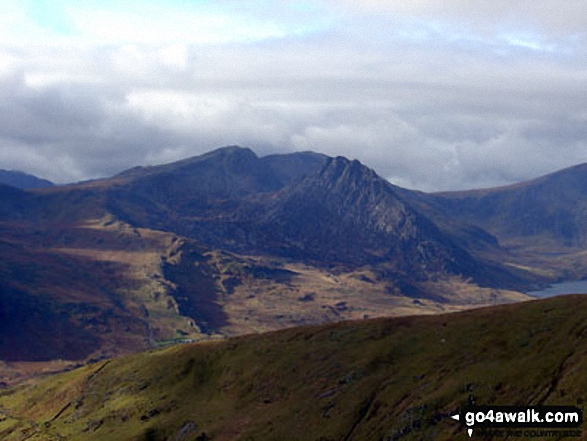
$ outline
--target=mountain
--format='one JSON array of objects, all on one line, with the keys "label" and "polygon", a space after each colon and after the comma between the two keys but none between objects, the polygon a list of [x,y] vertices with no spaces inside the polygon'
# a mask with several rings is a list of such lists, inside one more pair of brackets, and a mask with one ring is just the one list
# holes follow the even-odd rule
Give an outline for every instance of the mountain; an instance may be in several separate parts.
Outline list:
[{"label": "mountain", "polygon": [[[82,221],[110,216],[135,227],[172,232],[194,240],[206,247],[244,254],[274,256],[326,267],[341,265],[356,269],[364,265],[384,265],[408,286],[415,280],[428,280],[431,274],[448,274],[471,278],[483,286],[516,288],[527,282],[523,276],[494,264],[488,265],[471,255],[448,234],[437,227],[427,214],[412,207],[411,198],[358,162],[340,158],[331,158],[308,152],[258,158],[249,148],[227,147],[201,156],[161,166],[131,169],[110,179],[62,187],[38,193],[41,202],[27,215],[45,222]],[[495,277],[496,268],[501,276]]]},{"label": "mountain", "polygon": [[[497,256],[505,252],[495,236],[478,226],[440,216],[442,206],[435,197],[397,188],[357,161],[305,152],[259,157],[250,149],[232,146],[166,165],[134,168],[111,178],[27,191],[0,185],[0,244],[6,252],[0,253],[0,304],[5,322],[0,330],[0,358],[16,363],[41,363],[43,370],[59,369],[65,364],[102,358],[189,340],[217,339],[229,336],[325,322],[383,316],[453,311],[483,305],[528,300],[520,291],[550,280],[548,275],[526,270],[523,266],[505,265]],[[21,379],[21,372],[0,364],[0,373],[11,382]]]},{"label": "mountain", "polygon": [[452,274],[473,278],[480,283],[496,287],[519,286],[520,280],[503,268],[501,281],[484,273],[485,266],[456,244],[429,219],[410,205],[409,197],[400,197],[396,188],[357,161],[350,161],[345,158],[329,158],[311,153],[303,153],[259,158],[249,149],[230,147],[199,157],[160,167],[133,170],[119,175],[125,182],[108,193],[109,212],[132,225],[161,230],[169,230],[196,240],[206,246],[240,253],[269,255],[326,266],[341,264],[355,268],[369,264],[388,264],[395,272],[409,274],[407,278],[425,280],[431,273]]},{"label": "mountain", "polygon": [[[587,331],[587,296],[565,296],[557,298],[479,309],[453,314],[378,319],[290,329],[259,335],[251,335],[213,343],[179,345],[171,348],[102,361],[0,393],[0,435],[4,441],[73,439],[82,441],[111,439],[124,440],[437,440],[467,439],[466,429],[449,417],[469,404],[534,406],[555,405],[576,406],[585,413]],[[586,439],[582,436],[559,439]],[[504,437],[481,437],[485,439],[500,439]]]},{"label": "mountain", "polygon": [[23,189],[46,188],[51,187],[55,184],[47,180],[35,177],[35,176],[19,171],[11,170],[6,170],[0,169],[0,183]]},{"label": "mountain", "polygon": [[[19,383],[22,388],[0,390],[0,436],[4,439],[350,439],[454,439],[463,429],[447,417],[470,400],[491,404],[583,404],[586,385],[583,373],[585,297],[571,296],[531,302],[520,292],[555,280],[586,277],[587,271],[584,212],[587,166],[580,165],[532,181],[495,189],[429,194],[395,187],[358,161],[306,152],[259,157],[250,149],[232,146],[170,164],[134,168],[110,178],[50,188],[22,189],[0,183],[0,388]],[[41,381],[31,377],[79,368]],[[460,312],[465,309],[513,302],[519,303]]]},{"label": "mountain", "polygon": [[534,180],[506,187],[484,190],[478,190],[435,195],[436,200],[445,208],[450,215],[464,216],[466,220],[481,225],[502,237],[528,237],[544,235],[565,246],[587,246],[586,224],[587,216],[587,164],[581,164]]},{"label": "mountain", "polygon": [[[587,276],[587,263],[582,256],[587,244],[587,164],[581,164],[529,181],[500,188],[431,194],[419,193],[415,199],[418,207],[440,224],[450,225],[453,218],[493,236],[503,252],[497,259],[503,260],[504,255],[515,265],[522,266],[537,273],[548,273],[550,277],[562,279],[581,278]],[[458,226],[452,231],[458,234],[455,230],[463,228]]]},{"label": "mountain", "polygon": [[4,218],[14,218],[19,216],[25,209],[27,205],[34,197],[30,194],[18,188],[0,183],[0,215]]}]

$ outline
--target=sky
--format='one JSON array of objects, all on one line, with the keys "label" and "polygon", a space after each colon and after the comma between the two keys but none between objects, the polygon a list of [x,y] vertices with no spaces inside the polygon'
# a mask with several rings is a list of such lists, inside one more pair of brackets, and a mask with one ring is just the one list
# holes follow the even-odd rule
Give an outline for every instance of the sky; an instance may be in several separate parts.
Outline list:
[{"label": "sky", "polygon": [[319,1],[215,0],[83,0],[5,0],[0,3],[0,168],[21,170],[60,183],[110,176],[133,166],[167,163],[229,145],[249,146],[259,155],[310,150],[357,159],[396,185],[426,191],[453,190],[507,185],[587,161],[587,2],[533,0],[445,0],[439,3],[421,0],[323,0]]}]

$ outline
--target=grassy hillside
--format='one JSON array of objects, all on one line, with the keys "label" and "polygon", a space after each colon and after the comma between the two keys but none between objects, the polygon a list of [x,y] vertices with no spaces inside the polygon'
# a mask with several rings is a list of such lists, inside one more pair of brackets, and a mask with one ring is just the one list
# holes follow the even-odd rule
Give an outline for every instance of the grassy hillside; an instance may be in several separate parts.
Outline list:
[{"label": "grassy hillside", "polygon": [[479,404],[524,405],[558,404],[584,407],[587,391],[587,296],[568,296],[442,315],[405,317],[341,323],[326,326],[297,328],[217,342],[183,345],[101,362],[0,393],[0,438],[7,440],[385,440],[441,440],[468,439],[462,428],[448,416],[472,400]]}]

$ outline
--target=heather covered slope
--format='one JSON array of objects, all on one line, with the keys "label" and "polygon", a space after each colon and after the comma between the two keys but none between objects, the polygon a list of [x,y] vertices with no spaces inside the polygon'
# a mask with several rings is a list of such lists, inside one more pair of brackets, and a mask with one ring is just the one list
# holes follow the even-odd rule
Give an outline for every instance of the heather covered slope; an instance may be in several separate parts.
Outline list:
[{"label": "heather covered slope", "polygon": [[467,437],[462,428],[448,416],[472,400],[479,404],[524,405],[576,405],[583,409],[587,391],[587,339],[587,296],[569,296],[475,310],[450,315],[420,316],[338,323],[326,326],[297,328],[212,343],[184,345],[102,362],[2,392],[0,399],[0,435],[4,439],[59,440],[204,440],[450,440]]}]

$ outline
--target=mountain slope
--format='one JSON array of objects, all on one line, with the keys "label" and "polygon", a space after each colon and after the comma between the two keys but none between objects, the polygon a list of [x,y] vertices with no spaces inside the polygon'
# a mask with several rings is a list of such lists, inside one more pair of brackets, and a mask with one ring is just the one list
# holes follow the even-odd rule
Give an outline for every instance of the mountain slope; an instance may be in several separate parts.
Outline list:
[{"label": "mountain slope", "polygon": [[534,180],[502,188],[438,194],[433,196],[435,202],[451,215],[462,216],[469,221],[483,226],[501,237],[507,238],[545,235],[564,246],[587,246],[587,164],[581,164]]},{"label": "mountain slope", "polygon": [[34,199],[32,195],[21,189],[8,185],[0,184],[0,218],[8,218],[17,219],[21,218],[28,205]]},{"label": "mountain slope", "polygon": [[418,312],[427,313],[456,310],[466,307],[524,298],[504,291],[498,299],[492,289],[472,289],[464,283],[443,286],[443,294],[452,299],[449,305],[441,295],[438,301],[421,299],[415,303],[412,299],[389,289],[406,288],[391,276],[383,277],[366,268],[353,272],[335,272],[298,263],[287,263],[273,257],[245,256],[205,248],[187,238],[170,233],[134,227],[109,217],[92,221],[52,224],[39,223],[23,220],[0,223],[0,359],[11,364],[0,363],[0,381],[12,383],[36,371],[59,369],[76,363],[188,340],[214,339],[222,336],[265,331],[305,324]]},{"label": "mountain slope", "polygon": [[[587,262],[584,251],[587,246],[587,164],[581,164],[529,181],[501,188],[432,194],[414,193],[413,203],[446,231],[450,231],[457,241],[475,254],[486,259],[508,263],[512,267],[522,268],[552,280],[579,279],[587,276]],[[489,235],[500,247],[486,247],[487,242],[475,240]],[[472,235],[464,235],[467,229],[471,229]]]},{"label": "mountain slope", "polygon": [[394,187],[359,162],[307,153],[259,158],[250,150],[233,147],[219,150],[197,158],[147,170],[134,170],[120,176],[129,181],[108,191],[108,211],[134,226],[171,231],[194,239],[206,246],[246,254],[272,255],[325,266],[341,264],[355,268],[368,264],[387,264],[410,285],[413,280],[427,280],[431,274],[451,274],[473,279],[479,283],[496,287],[517,287],[524,283],[524,278],[504,268],[494,271],[498,264],[487,265],[468,253],[424,215],[411,206],[405,194],[401,197]]},{"label": "mountain slope", "polygon": [[[85,361],[187,340],[213,339],[233,335],[341,320],[415,313],[433,313],[528,299],[514,290],[530,286],[539,277],[480,258],[458,243],[461,237],[440,225],[413,203],[413,194],[395,187],[358,162],[305,152],[259,158],[249,148],[229,147],[163,166],[135,168],[109,179],[27,191],[0,185],[0,236],[6,251],[0,254],[0,312],[6,320],[0,338],[0,357],[15,362]],[[27,341],[43,342],[43,351],[24,346]],[[66,346],[59,338],[68,327],[73,330]],[[493,250],[499,248],[487,240],[487,246]]]},{"label": "mountain slope", "polygon": [[170,254],[179,242],[170,234],[134,229],[117,222],[105,220],[93,223],[55,226],[46,226],[24,222],[16,223],[0,223],[0,338],[0,359],[13,362],[44,362],[57,359],[68,360],[82,360],[147,349],[157,341],[181,337],[181,333],[195,337],[200,331],[188,323],[188,316],[178,317],[172,291],[167,288],[168,281],[161,276],[160,257]]},{"label": "mountain slope", "polygon": [[[400,195],[398,189],[358,162],[339,157],[328,159],[320,171],[283,190],[268,206],[265,215],[261,217],[260,225],[274,241],[275,247],[283,249],[289,246],[288,252],[326,262],[341,262],[348,265],[369,264],[382,265],[393,272],[396,279],[404,278],[408,281],[426,280],[432,275],[450,274],[473,278],[478,283],[500,286],[492,274],[494,267],[478,261],[424,215],[414,209],[407,194]],[[503,286],[516,279],[503,268],[500,275]]]},{"label": "mountain slope", "polygon": [[469,403],[501,405],[574,405],[585,410],[587,333],[587,296],[568,296],[544,300],[475,310],[457,314],[350,322],[318,327],[300,328],[206,344],[185,345],[94,364],[17,389],[7,390],[0,395],[0,434],[3,439],[55,440],[60,439],[93,440],[113,439],[126,440],[287,440],[310,439],[335,440],[442,440],[465,439],[467,434],[450,416]]},{"label": "mountain slope", "polygon": [[51,187],[55,184],[49,181],[20,171],[0,169],[0,183],[22,189],[45,188]]},{"label": "mountain slope", "polygon": [[233,146],[218,149],[203,155],[165,165],[144,168],[140,167],[121,173],[113,178],[114,183],[118,179],[129,184],[129,190],[138,194],[144,194],[158,201],[174,204],[179,212],[190,207],[183,207],[183,201],[199,198],[212,199],[236,199],[253,194],[275,191],[314,171],[326,157],[310,152],[305,152],[286,155],[276,155],[259,158],[251,149]]}]

